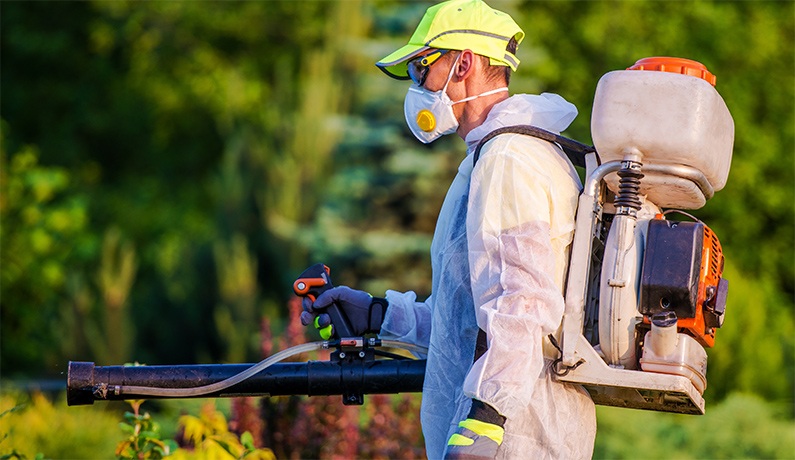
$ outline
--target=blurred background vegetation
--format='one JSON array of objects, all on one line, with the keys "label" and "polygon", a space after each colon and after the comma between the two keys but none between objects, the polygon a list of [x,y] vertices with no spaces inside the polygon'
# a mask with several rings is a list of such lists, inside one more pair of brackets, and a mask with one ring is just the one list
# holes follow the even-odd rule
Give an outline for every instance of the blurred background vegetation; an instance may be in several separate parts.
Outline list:
[{"label": "blurred background vegetation", "polygon": [[[99,366],[135,361],[151,364],[255,361],[260,359],[262,318],[277,331],[286,328],[292,280],[309,264],[321,261],[332,267],[332,280],[383,295],[384,289],[415,290],[423,298],[430,289],[429,243],[440,204],[463,154],[463,141],[451,135],[427,147],[416,142],[403,122],[402,103],[407,84],[387,79],[372,63],[405,42],[430,2],[336,0],[245,2],[0,2],[0,135],[0,288],[0,374],[4,380],[62,378],[69,360],[95,361]],[[581,111],[566,135],[589,143],[590,110],[597,81],[606,72],[627,67],[645,56],[668,55],[697,59],[717,75],[717,86],[734,118],[737,133],[729,184],[696,214],[714,228],[724,247],[730,290],[726,323],[709,355],[707,403],[721,418],[698,419],[600,408],[596,457],[632,457],[633,438],[652,435],[676,457],[795,457],[793,398],[795,369],[795,2],[545,2],[491,1],[492,6],[510,12],[528,34],[518,53],[523,62],[511,83],[513,92],[559,92]]]}]

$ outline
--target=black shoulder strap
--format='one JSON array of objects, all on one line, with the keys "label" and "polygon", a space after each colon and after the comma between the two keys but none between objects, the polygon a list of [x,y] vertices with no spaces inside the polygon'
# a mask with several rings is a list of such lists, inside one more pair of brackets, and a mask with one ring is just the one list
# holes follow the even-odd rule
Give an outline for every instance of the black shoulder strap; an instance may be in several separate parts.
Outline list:
[{"label": "black shoulder strap", "polygon": [[[531,125],[516,125],[497,129],[484,136],[478,144],[473,155],[473,166],[478,161],[482,147],[489,141],[500,134],[513,133],[527,135],[541,139],[559,145],[574,166],[585,167],[585,155],[596,151],[594,147],[579,142],[542,129]],[[487,334],[481,329],[479,329],[476,344],[474,358],[473,362],[478,360],[488,349]]]},{"label": "black shoulder strap", "polygon": [[590,146],[531,125],[516,125],[499,128],[484,136],[478,144],[473,155],[473,166],[478,161],[481,150],[486,143],[495,137],[502,134],[511,133],[527,135],[541,139],[559,145],[572,163],[575,166],[585,167],[585,155],[596,151],[594,147]]}]

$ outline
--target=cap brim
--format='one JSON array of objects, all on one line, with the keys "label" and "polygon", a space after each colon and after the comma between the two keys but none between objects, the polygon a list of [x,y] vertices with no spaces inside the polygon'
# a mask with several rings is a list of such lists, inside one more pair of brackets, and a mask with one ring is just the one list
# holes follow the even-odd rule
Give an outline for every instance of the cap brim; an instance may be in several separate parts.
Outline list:
[{"label": "cap brim", "polygon": [[424,51],[430,49],[428,46],[407,44],[399,49],[378,61],[375,65],[389,76],[396,79],[403,80],[409,79],[407,68],[407,61]]}]

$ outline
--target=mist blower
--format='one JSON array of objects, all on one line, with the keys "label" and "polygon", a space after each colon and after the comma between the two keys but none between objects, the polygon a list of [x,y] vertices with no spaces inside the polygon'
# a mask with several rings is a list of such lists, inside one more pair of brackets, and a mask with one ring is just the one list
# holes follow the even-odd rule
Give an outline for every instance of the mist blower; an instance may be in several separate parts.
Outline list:
[{"label": "mist blower", "polygon": [[[556,380],[583,385],[596,404],[686,414],[703,414],[707,359],[706,348],[714,346],[716,331],[724,322],[728,283],[722,276],[724,257],[718,237],[707,225],[683,211],[701,208],[726,183],[731,161],[735,126],[726,104],[715,89],[716,78],[699,62],[681,58],[655,57],[638,60],[630,69],[606,73],[597,84],[591,121],[593,148],[531,126],[505,127],[500,132],[519,132],[557,143],[585,173],[584,189],[580,194],[565,294],[565,311],[561,326],[545,343],[545,354],[553,363]],[[363,395],[422,391],[425,361],[385,351],[382,347],[405,348],[418,357],[425,353],[421,347],[369,337],[355,337],[341,308],[330,306],[333,334],[329,340],[300,345],[278,353],[257,364],[153,366],[97,366],[89,362],[69,362],[67,401],[69,405],[92,404],[94,400],[297,395],[341,395],[345,405],[363,404]],[[297,295],[314,297],[332,286],[329,268],[320,263],[307,269],[292,286]],[[334,349],[329,361],[279,363],[289,356],[321,348]],[[687,216],[689,220],[673,220],[674,216]]]}]

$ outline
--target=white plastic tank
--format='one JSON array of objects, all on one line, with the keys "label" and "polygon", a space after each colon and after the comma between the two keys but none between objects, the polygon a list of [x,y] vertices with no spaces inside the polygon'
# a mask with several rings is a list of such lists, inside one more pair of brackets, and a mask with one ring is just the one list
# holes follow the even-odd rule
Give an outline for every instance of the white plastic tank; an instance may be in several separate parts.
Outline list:
[{"label": "white plastic tank", "polygon": [[[701,63],[687,59],[664,57],[643,58],[627,70],[610,72],[601,78],[596,89],[591,122],[592,138],[602,162],[621,161],[629,152],[641,152],[643,164],[682,165],[694,168],[702,173],[715,191],[723,189],[728,177],[732,154],[734,135],[734,123],[726,105],[714,86],[716,78]],[[695,182],[685,177],[643,170],[645,176],[641,181],[640,193],[646,195],[648,200],[660,206],[693,209],[701,208],[708,198]],[[618,177],[612,175],[607,178],[608,186],[614,193],[617,189]]]}]

